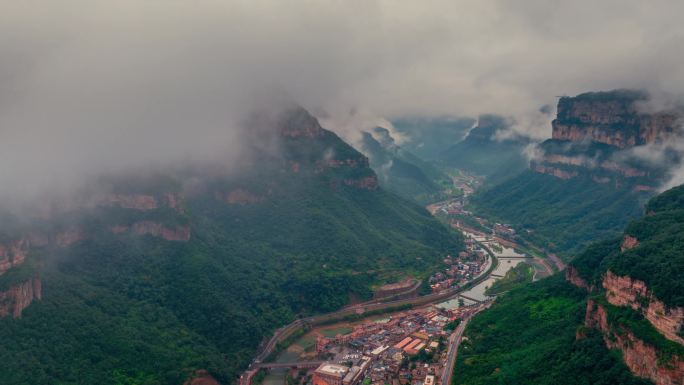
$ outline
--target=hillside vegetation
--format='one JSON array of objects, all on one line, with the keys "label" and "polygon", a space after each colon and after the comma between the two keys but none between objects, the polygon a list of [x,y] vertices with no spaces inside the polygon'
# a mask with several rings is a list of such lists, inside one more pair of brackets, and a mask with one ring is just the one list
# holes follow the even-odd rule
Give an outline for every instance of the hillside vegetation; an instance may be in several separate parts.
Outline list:
[{"label": "hillside vegetation", "polygon": [[[684,269],[684,186],[679,186],[652,199],[646,206],[647,215],[630,223],[626,228],[622,237],[614,237],[591,245],[570,262],[567,274],[573,285],[559,274],[532,284],[514,289],[500,296],[492,307],[476,317],[468,327],[465,334],[468,338],[459,354],[455,371],[455,384],[646,384],[647,380],[634,378],[629,371],[665,383],[677,378],[677,367],[681,368],[684,347],[671,336],[666,338],[667,326],[656,322],[661,317],[683,306],[682,273]],[[635,298],[629,303],[612,302],[607,295],[607,290],[634,290],[632,286],[605,286],[607,271],[630,280],[642,281],[653,296]],[[655,320],[646,316],[646,308],[661,300],[666,308],[657,311]],[[655,353],[647,357],[649,349]]]},{"label": "hillside vegetation", "polygon": [[[193,190],[184,192],[182,207],[145,210],[116,207],[86,211],[54,221],[83,228],[84,239],[65,248],[51,248],[33,251],[25,263],[43,280],[43,299],[30,305],[18,319],[0,318],[0,384],[182,384],[196,369],[205,369],[224,384],[234,382],[253,356],[259,344],[277,328],[301,316],[334,310],[348,303],[351,298],[370,299],[372,286],[408,274],[422,277],[434,272],[444,255],[462,249],[461,237],[433,219],[423,208],[378,188],[364,157],[333,134],[322,130],[308,114],[300,112],[289,121],[288,135],[282,139],[281,158],[262,163],[246,172],[229,178],[199,173],[168,176],[175,183],[143,185],[127,192],[167,191],[192,181]],[[113,226],[142,220],[190,227],[190,240],[168,241],[155,236],[112,232]],[[12,277],[9,273],[0,277],[0,284]]]},{"label": "hillside vegetation", "polygon": [[523,236],[535,243],[567,257],[582,250],[590,241],[616,236],[630,220],[637,218],[643,214],[643,207],[648,195],[641,193],[635,193],[628,189],[617,189],[611,185],[597,184],[589,177],[579,177],[568,180],[563,180],[550,175],[527,171],[513,179],[484,191],[474,196],[472,202],[478,212],[490,217],[513,225],[517,228],[524,230]]}]

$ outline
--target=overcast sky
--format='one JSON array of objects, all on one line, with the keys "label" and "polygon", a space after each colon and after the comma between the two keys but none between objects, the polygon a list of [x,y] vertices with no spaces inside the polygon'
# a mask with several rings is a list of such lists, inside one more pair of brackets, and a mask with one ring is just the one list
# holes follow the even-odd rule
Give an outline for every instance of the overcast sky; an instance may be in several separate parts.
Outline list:
[{"label": "overcast sky", "polygon": [[235,126],[266,90],[281,88],[307,107],[341,115],[353,108],[369,117],[386,118],[421,115],[475,116],[486,111],[512,116],[521,122],[517,129],[537,138],[550,136],[550,125],[535,112],[544,104],[555,104],[557,95],[618,88],[642,88],[679,94],[684,93],[684,22],[684,0],[573,0],[373,1],[369,0],[311,1],[94,0],[2,1],[0,8],[0,192],[45,190],[77,182],[84,174],[169,160],[217,155],[238,156],[244,145]]}]

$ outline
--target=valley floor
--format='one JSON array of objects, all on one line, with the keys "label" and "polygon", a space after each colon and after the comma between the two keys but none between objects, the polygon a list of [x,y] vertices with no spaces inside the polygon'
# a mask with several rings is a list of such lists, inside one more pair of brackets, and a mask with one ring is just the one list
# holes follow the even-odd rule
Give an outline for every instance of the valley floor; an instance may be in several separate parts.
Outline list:
[{"label": "valley floor", "polygon": [[[485,294],[486,290],[521,262],[533,266],[535,280],[548,276],[565,267],[561,261],[517,253],[520,246],[491,230],[487,233],[466,227],[456,221],[450,224],[466,236],[467,253],[487,255],[486,264],[480,268],[480,273],[468,281],[455,286],[447,276],[437,273],[430,280],[434,294],[403,300],[377,300],[348,306],[339,311],[299,320],[278,330],[257,356],[251,366],[241,377],[240,385],[251,385],[255,382],[267,384],[284,381],[303,384],[320,374],[320,369],[327,364],[352,365],[360,373],[349,378],[347,385],[370,382],[403,383],[402,378],[423,378],[425,383],[450,385],[458,350],[466,325],[474,315],[489,307],[494,297]],[[426,208],[435,216],[448,211],[455,200],[448,200],[430,205]],[[474,189],[463,188],[461,180],[455,178],[454,183],[469,195]],[[413,309],[396,311],[396,307],[414,307]],[[477,179],[468,178],[469,183]],[[264,372],[271,372],[265,378]],[[467,268],[467,263],[459,266]]]}]

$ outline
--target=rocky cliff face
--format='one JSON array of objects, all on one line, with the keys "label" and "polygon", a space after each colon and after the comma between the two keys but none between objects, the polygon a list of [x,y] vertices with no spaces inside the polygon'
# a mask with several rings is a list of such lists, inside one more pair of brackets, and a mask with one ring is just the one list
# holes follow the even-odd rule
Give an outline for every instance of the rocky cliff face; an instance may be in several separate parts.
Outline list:
[{"label": "rocky cliff face", "polygon": [[116,193],[98,194],[89,199],[91,202],[86,206],[107,207],[115,207],[145,211],[157,209],[161,207],[168,207],[180,212],[182,212],[182,196],[176,192],[167,192],[159,195],[140,193],[129,193],[131,194]]},{"label": "rocky cliff face", "polygon": [[23,310],[31,304],[35,300],[40,300],[42,293],[42,283],[40,278],[36,277],[20,283],[15,284],[4,290],[0,290],[0,318],[2,318],[10,315],[14,318],[17,318],[21,316]]},{"label": "rocky cliff face", "polygon": [[575,286],[584,289],[588,291],[592,291],[594,286],[590,286],[579,274],[574,266],[571,265],[566,268],[565,273],[565,277],[567,281],[571,283]]},{"label": "rocky cliff face", "polygon": [[608,271],[604,277],[602,284],[606,291],[606,299],[612,304],[616,306],[627,306],[642,313],[647,320],[665,337],[680,344],[684,344],[684,339],[678,335],[684,323],[684,308],[679,307],[673,308],[669,308],[652,294],[644,282],[633,279],[627,276],[620,277]]},{"label": "rocky cliff face", "polygon": [[553,139],[577,142],[588,140],[624,149],[630,147],[652,143],[665,140],[674,133],[678,117],[673,112],[661,112],[652,114],[641,112],[639,108],[639,103],[648,100],[649,96],[645,92],[620,90],[616,91],[581,94],[575,97],[564,97],[559,100],[557,111],[557,117],[552,123],[553,130],[552,135]]},{"label": "rocky cliff face", "polygon": [[19,266],[24,262],[29,244],[23,237],[21,239],[11,242],[7,245],[0,244],[0,275],[1,275],[11,268]]},{"label": "rocky cliff face", "polygon": [[169,241],[188,241],[190,238],[190,226],[183,226],[171,228],[157,222],[147,221],[139,221],[132,225],[132,232],[137,235],[150,235],[160,237]]},{"label": "rocky cliff face", "polygon": [[237,188],[227,192],[221,192],[219,191],[215,192],[215,198],[218,200],[224,201],[227,203],[232,204],[245,205],[257,203],[263,201],[265,197],[254,193],[245,188]]},{"label": "rocky cliff face", "polygon": [[[167,241],[188,242],[192,235],[190,221],[184,209],[185,205],[206,198],[241,206],[254,205],[271,197],[279,182],[293,178],[316,182],[324,188],[338,189],[348,187],[364,190],[377,190],[378,180],[370,168],[368,159],[343,141],[333,133],[322,128],[317,120],[302,108],[292,108],[276,116],[274,121],[268,115],[256,122],[258,135],[265,135],[277,142],[278,150],[270,147],[260,153],[253,170],[234,177],[210,167],[206,169],[200,167],[175,171],[168,175],[120,175],[103,177],[101,185],[93,186],[93,190],[81,191],[63,202],[57,202],[59,210],[50,211],[36,231],[29,224],[28,230],[22,227],[12,228],[12,232],[26,235],[0,237],[0,277],[21,266],[27,270],[41,267],[24,264],[29,252],[39,247],[46,247],[47,254],[54,249],[66,248],[88,239],[93,239],[104,234],[146,236],[157,237]],[[1,293],[0,317],[4,314],[19,315],[24,308],[40,295],[40,282],[31,280],[12,286]],[[186,187],[188,179],[200,187],[180,190],[179,186]]]},{"label": "rocky cliff face", "polygon": [[575,97],[564,97],[559,100],[556,119],[552,123],[552,139],[546,141],[540,147],[540,153],[531,163],[531,168],[537,172],[552,175],[561,179],[568,179],[588,174],[594,182],[600,184],[612,183],[619,189],[626,185],[634,191],[655,191],[658,183],[655,179],[661,177],[664,170],[634,159],[625,150],[638,146],[664,142],[677,133],[680,122],[681,111],[668,111],[651,113],[643,112],[639,107],[650,98],[645,92],[620,90],[616,91],[581,94]]},{"label": "rocky cliff face", "polygon": [[193,375],[193,377],[184,382],[183,385],[222,385],[218,381],[205,370],[197,370]]},{"label": "rocky cliff face", "polygon": [[566,180],[570,179],[579,175],[578,171],[572,171],[564,170],[558,167],[555,167],[543,164],[534,164],[532,167],[533,170],[539,173],[551,175],[557,178],[561,179]]},{"label": "rocky cliff face", "polygon": [[605,344],[610,348],[620,350],[626,364],[634,374],[664,385],[684,383],[684,309],[681,296],[681,274],[684,263],[682,248],[684,217],[684,186],[673,189],[651,200],[647,205],[648,216],[628,225],[620,241],[615,239],[595,244],[573,260],[566,273],[566,280],[577,286],[587,289],[591,294],[585,318],[586,325],[600,329],[603,333]]},{"label": "rocky cliff face", "polygon": [[283,112],[278,124],[280,135],[284,137],[295,138],[303,137],[312,138],[320,137],[324,135],[324,130],[315,118],[314,120],[311,115],[305,110],[299,107],[294,107]]},{"label": "rocky cliff face", "polygon": [[639,242],[637,238],[629,235],[625,235],[622,242],[621,247],[621,252],[625,252],[626,251],[634,248],[638,246]]},{"label": "rocky cliff face", "polygon": [[604,307],[592,300],[588,300],[585,318],[585,326],[597,328],[603,332],[606,345],[612,349],[619,349],[622,353],[623,359],[631,372],[640,377],[648,378],[657,385],[680,385],[684,383],[684,362],[676,355],[665,361],[659,356],[659,352],[653,347],[638,338],[629,330],[620,329],[618,325],[611,325],[608,320],[607,312]]},{"label": "rocky cliff face", "polygon": [[276,124],[282,141],[283,169],[289,172],[315,178],[327,179],[330,187],[334,189],[343,186],[374,191],[378,186],[377,176],[371,168],[369,159],[364,155],[340,139],[336,134],[321,127],[317,119],[300,107],[286,112]]},{"label": "rocky cliff face", "polygon": [[359,189],[368,190],[375,190],[379,187],[377,177],[373,176],[362,177],[364,178],[352,179],[343,179],[341,184]]},{"label": "rocky cliff face", "polygon": [[[661,351],[640,339],[627,326],[616,324],[611,324],[605,307],[593,299],[588,299],[584,325],[602,330],[606,346],[611,349],[619,349],[622,353],[623,360],[632,373],[640,377],[647,378],[659,385],[679,385],[684,384],[684,360],[675,354],[665,360]],[[609,271],[605,274],[602,285],[605,290],[605,298],[613,306],[626,306],[642,313],[646,319],[657,331],[670,340],[683,345],[684,341],[679,335],[684,317],[684,308],[668,308],[652,294],[643,282],[626,277],[619,277]],[[588,285],[586,281],[581,277],[573,266],[569,266],[566,270],[566,280],[577,286],[593,292],[594,287]],[[582,338],[581,332],[577,334],[577,338]]]}]

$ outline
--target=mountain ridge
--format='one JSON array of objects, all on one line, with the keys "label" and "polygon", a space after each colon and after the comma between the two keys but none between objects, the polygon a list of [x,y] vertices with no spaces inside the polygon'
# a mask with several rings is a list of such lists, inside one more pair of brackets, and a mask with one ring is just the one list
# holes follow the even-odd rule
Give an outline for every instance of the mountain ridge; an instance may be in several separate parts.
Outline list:
[{"label": "mountain ridge", "polygon": [[[40,295],[1,303],[9,315],[0,319],[0,378],[8,384],[63,382],[114,383],[118,382],[181,383],[202,368],[222,383],[232,382],[252,357],[261,339],[279,326],[294,320],[297,316],[334,310],[348,303],[351,297],[371,299],[372,284],[395,281],[408,275],[423,276],[439,266],[444,255],[462,249],[461,238],[431,217],[422,207],[380,189],[366,157],[322,127],[307,111],[298,110],[285,117],[284,127],[274,126],[279,134],[277,152],[269,146],[254,167],[229,175],[216,168],[198,173],[198,167],[186,168],[147,185],[127,180],[125,176],[111,179],[113,193],[95,198],[96,204],[77,209],[76,214],[58,215],[53,222],[38,222],[42,227],[59,231],[48,235],[45,247],[26,249],[24,262],[0,275],[0,292],[8,293],[15,284],[24,285],[38,276],[42,285]],[[28,236],[30,227],[17,230],[13,234]]]}]

